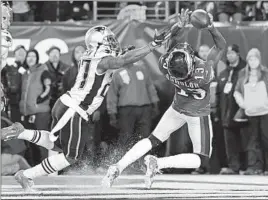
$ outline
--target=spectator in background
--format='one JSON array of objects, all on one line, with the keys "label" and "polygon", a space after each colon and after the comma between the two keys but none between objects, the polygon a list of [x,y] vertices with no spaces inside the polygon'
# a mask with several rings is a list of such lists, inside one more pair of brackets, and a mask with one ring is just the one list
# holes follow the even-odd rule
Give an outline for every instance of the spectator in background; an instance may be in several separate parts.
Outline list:
[{"label": "spectator in background", "polygon": [[248,155],[248,167],[245,173],[247,175],[261,174],[264,170],[266,175],[268,175],[268,111],[268,72],[267,68],[261,64],[261,54],[259,50],[254,48],[248,52],[247,57],[247,65],[245,69],[241,75],[235,89],[234,97],[240,108],[244,109],[249,121],[248,134],[249,136],[247,145]]},{"label": "spectator in background", "polygon": [[230,21],[235,22],[239,22],[243,21],[244,9],[244,2],[240,1],[219,1],[218,3],[217,1],[218,13],[218,18],[220,22],[228,22]]},{"label": "spectator in background", "polygon": [[[27,72],[22,75],[22,91],[20,103],[20,110],[22,115],[22,122],[25,128],[29,129],[40,130],[49,130],[49,126],[51,119],[49,103],[50,99],[51,89],[51,85],[52,81],[46,65],[39,64],[39,55],[37,51],[32,49],[27,52],[26,60],[26,64],[28,68]],[[35,155],[33,159],[30,164],[34,165],[40,162],[47,157],[47,150],[44,148],[36,145],[32,143],[29,144],[33,151],[31,152]],[[37,141],[40,138],[36,138]]]},{"label": "spectator in background", "polygon": [[60,58],[61,53],[59,48],[55,46],[52,46],[47,52],[49,59],[45,64],[50,74],[50,75],[52,82],[51,87],[51,91],[50,108],[52,109],[56,101],[63,93],[63,85],[62,78],[63,76],[69,68],[69,66],[61,61]]},{"label": "spectator in background", "polygon": [[198,9],[202,9],[208,12],[209,13],[211,13],[213,17],[213,19],[216,19],[217,17],[217,8],[215,2],[211,1],[198,1],[196,2],[195,3],[195,8]]},{"label": "spectator in background", "polygon": [[107,95],[107,110],[110,117],[110,124],[115,127],[119,127],[119,145],[122,146],[123,153],[137,141],[141,138],[145,138],[150,134],[151,130],[151,126],[152,120],[159,112],[158,107],[158,103],[159,99],[155,88],[149,74],[142,61],[140,61],[126,68],[120,69],[115,72],[113,76],[113,80]]},{"label": "spectator in background", "polygon": [[90,2],[82,1],[70,1],[70,3],[72,7],[72,14],[71,16],[73,20],[88,20],[92,18],[92,14],[91,7],[89,3]]},{"label": "spectator in background", "polygon": [[34,21],[34,17],[30,4],[26,1],[21,0],[19,1],[11,1],[11,6],[13,13],[13,17],[14,21],[21,21],[19,22],[26,21]]},{"label": "spectator in background", "polygon": [[[210,51],[210,47],[208,45],[204,44],[200,46],[198,50],[198,55],[201,59],[206,60],[209,52]],[[219,76],[219,75],[222,71],[226,69],[226,64],[222,61],[220,60],[218,64],[216,69],[215,70],[215,75],[218,76]]]},{"label": "spectator in background", "polygon": [[217,118],[219,118],[224,130],[224,135],[228,167],[221,170],[220,174],[238,174],[240,169],[243,167],[240,161],[240,157],[242,146],[242,138],[244,133],[241,133],[241,128],[239,123],[234,121],[234,117],[239,108],[233,96],[234,90],[238,79],[239,71],[245,67],[246,63],[239,55],[239,48],[235,43],[227,48],[227,68],[221,72],[218,78],[218,83],[216,91],[217,97],[217,106],[218,110],[216,113]]},{"label": "spectator in background", "polygon": [[85,47],[80,45],[75,47],[72,53],[72,62],[71,66],[66,72],[63,77],[63,88],[64,92],[66,92],[72,88],[75,82],[78,71],[79,63],[80,60],[85,51]]},{"label": "spectator in background", "polygon": [[1,75],[2,81],[6,89],[6,96],[8,99],[8,110],[9,116],[13,122],[19,122],[21,117],[20,114],[19,104],[21,91],[21,75],[26,71],[25,66],[24,64],[27,52],[24,46],[20,45],[15,48],[14,53],[15,61],[13,65],[8,65],[1,71]]},{"label": "spectator in background", "polygon": [[258,1],[256,4],[256,8],[255,17],[256,21],[264,21],[268,20],[268,1]]}]

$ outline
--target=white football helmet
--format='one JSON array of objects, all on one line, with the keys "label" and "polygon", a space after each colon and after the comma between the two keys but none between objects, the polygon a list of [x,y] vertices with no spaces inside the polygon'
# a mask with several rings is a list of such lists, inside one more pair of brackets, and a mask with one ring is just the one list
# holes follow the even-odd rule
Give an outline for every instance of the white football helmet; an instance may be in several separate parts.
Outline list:
[{"label": "white football helmet", "polygon": [[121,50],[121,49],[120,45],[114,34],[108,27],[101,25],[97,26],[95,26],[89,29],[87,32],[85,36],[85,43],[87,47],[88,54],[93,55],[95,56],[93,57],[103,57],[109,55],[115,56],[118,55]]},{"label": "white football helmet", "polygon": [[12,14],[12,10],[8,4],[1,3],[1,15],[2,19],[1,24],[1,30],[7,30],[9,27],[11,22]]}]

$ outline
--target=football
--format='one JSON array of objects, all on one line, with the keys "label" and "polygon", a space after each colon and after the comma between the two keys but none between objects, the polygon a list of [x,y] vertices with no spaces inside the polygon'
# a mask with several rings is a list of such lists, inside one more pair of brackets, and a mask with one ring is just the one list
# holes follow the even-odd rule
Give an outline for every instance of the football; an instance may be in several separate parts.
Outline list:
[{"label": "football", "polygon": [[208,14],[205,10],[199,9],[195,10],[191,15],[190,18],[190,22],[194,27],[198,29],[202,29],[208,27],[208,26],[210,22],[210,18]]}]

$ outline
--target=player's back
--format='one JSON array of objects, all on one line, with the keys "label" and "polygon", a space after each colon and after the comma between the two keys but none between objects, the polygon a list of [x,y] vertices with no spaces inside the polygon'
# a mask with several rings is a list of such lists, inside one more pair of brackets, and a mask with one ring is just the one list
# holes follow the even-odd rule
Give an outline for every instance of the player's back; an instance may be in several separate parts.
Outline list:
[{"label": "player's back", "polygon": [[207,67],[206,62],[196,57],[195,60],[195,69],[191,77],[186,80],[181,81],[170,75],[166,70],[161,72],[165,72],[166,77],[172,84],[176,86],[174,98],[173,103],[173,108],[179,112],[191,116],[205,116],[210,114],[210,82],[213,76],[213,72],[212,67]]}]

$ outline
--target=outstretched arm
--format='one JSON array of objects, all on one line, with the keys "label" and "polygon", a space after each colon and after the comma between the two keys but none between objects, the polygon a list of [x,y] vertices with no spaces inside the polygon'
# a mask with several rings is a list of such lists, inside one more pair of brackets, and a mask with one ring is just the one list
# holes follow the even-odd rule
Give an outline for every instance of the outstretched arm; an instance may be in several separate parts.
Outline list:
[{"label": "outstretched arm", "polygon": [[113,69],[117,69],[129,64],[137,62],[139,60],[147,55],[154,50],[157,46],[155,46],[151,43],[143,47],[126,52],[124,55],[120,55],[116,57],[113,57],[111,56],[103,58],[98,65],[98,68],[104,70]]},{"label": "outstretched arm", "polygon": [[186,8],[185,12],[183,8],[181,11],[182,12],[178,14],[177,18],[177,22],[170,28],[171,32],[171,35],[167,45],[168,46],[168,50],[172,48],[174,45],[178,43],[179,35],[183,33],[184,29],[184,27],[188,24],[189,24],[190,19],[190,15],[192,12],[187,9]]},{"label": "outstretched arm", "polygon": [[171,27],[168,28],[161,33],[159,34],[158,35],[157,30],[154,37],[154,41],[143,47],[138,49],[135,49],[131,51],[129,51],[125,54],[114,58],[115,57],[107,57],[103,59],[102,60],[98,65],[98,68],[103,70],[112,69],[116,69],[128,64],[134,63],[136,62],[147,55],[151,52],[156,48],[161,46],[162,44],[168,40],[170,40],[171,41],[170,45],[171,44],[173,39],[174,41],[180,32],[181,33],[185,25],[189,24],[189,16],[191,12],[187,9],[186,10],[182,9],[181,14],[178,14],[178,22]]},{"label": "outstretched arm", "polygon": [[214,66],[215,67],[222,57],[224,52],[225,52],[226,48],[226,41],[222,35],[217,28],[214,27],[213,23],[213,19],[212,15],[208,14],[210,15],[211,22],[210,20],[210,25],[208,28],[209,31],[212,36],[213,39],[215,44],[211,49],[209,53],[207,58],[207,62]]},{"label": "outstretched arm", "polygon": [[103,58],[98,65],[98,69],[99,69],[104,71],[110,69],[117,69],[129,64],[134,63],[138,61],[147,55],[154,50],[154,49],[159,47],[170,38],[171,34],[170,33],[170,29],[166,30],[159,34],[156,29],[154,40],[147,45],[138,49],[136,49],[132,50],[131,48],[124,52],[126,53],[118,55],[120,56],[114,57],[111,56]]}]

